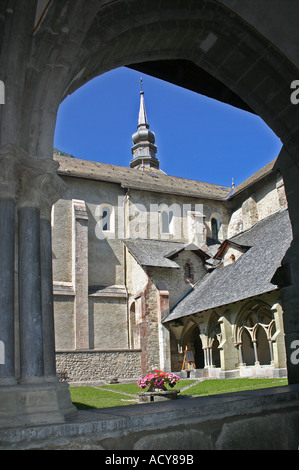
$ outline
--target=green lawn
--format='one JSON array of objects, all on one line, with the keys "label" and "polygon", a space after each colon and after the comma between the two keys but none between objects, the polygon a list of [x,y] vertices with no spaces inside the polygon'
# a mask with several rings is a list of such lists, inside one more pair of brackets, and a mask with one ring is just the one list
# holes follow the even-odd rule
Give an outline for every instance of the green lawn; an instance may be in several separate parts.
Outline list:
[{"label": "green lawn", "polygon": [[[130,405],[138,403],[138,394],[141,390],[138,387],[136,383],[127,383],[123,384],[113,384],[96,387],[70,387],[71,398],[75,406],[79,409],[84,410],[94,408],[103,408]],[[181,390],[180,396],[199,396],[210,395],[271,387],[287,385],[287,379],[228,379],[222,380],[217,379],[213,380],[206,380],[202,382],[198,382],[195,380],[180,380],[174,388]],[[183,390],[186,386],[187,389]]]},{"label": "green lawn", "polygon": [[84,410],[92,408],[103,408],[119,406],[131,404],[135,403],[135,401],[130,401],[135,398],[129,396],[111,392],[104,390],[92,387],[70,387],[71,398],[73,403],[77,408],[77,409]]},{"label": "green lawn", "polygon": [[192,387],[182,392],[184,395],[201,396],[213,395],[218,394],[257,389],[288,385],[287,379],[227,379],[223,380],[215,379],[211,379],[196,384]]}]

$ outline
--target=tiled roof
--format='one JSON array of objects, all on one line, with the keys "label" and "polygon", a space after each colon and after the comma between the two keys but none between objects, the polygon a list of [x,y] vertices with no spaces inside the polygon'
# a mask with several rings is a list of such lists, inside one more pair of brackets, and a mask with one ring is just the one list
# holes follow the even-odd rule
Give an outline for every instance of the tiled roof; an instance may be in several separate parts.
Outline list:
[{"label": "tiled roof", "polygon": [[278,288],[270,282],[285,255],[292,239],[292,230],[287,210],[282,210],[255,224],[252,228],[230,239],[240,245],[251,246],[236,262],[216,269],[211,273],[207,274],[201,281],[196,284],[190,294],[181,301],[171,312],[165,320],[166,322],[199,312],[226,305],[271,291]]}]

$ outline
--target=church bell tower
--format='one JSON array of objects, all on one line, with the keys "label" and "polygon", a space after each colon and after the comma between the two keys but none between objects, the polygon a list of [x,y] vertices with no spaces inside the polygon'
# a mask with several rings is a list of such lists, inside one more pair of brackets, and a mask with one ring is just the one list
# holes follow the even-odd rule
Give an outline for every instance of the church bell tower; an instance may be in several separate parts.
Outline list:
[{"label": "church bell tower", "polygon": [[152,168],[159,169],[159,161],[156,157],[157,148],[155,144],[155,133],[150,130],[147,120],[146,109],[145,111],[144,93],[142,89],[142,80],[141,78],[140,105],[137,130],[132,136],[133,143],[132,152],[133,158],[130,164],[131,168]]}]

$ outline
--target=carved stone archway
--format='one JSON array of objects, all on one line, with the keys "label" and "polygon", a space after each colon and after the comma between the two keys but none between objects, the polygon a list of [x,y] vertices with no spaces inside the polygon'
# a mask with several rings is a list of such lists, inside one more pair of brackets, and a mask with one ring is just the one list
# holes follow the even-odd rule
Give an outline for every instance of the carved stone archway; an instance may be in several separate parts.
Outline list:
[{"label": "carved stone archway", "polygon": [[[188,2],[184,0],[170,1],[122,0],[99,1],[89,0],[29,0],[25,2],[4,0],[0,6],[0,79],[5,85],[6,102],[1,108],[0,135],[0,257],[2,261],[0,311],[1,341],[5,343],[6,365],[0,365],[0,403],[4,403],[8,418],[4,423],[17,422],[28,423],[60,420],[69,413],[69,405],[60,405],[63,401],[58,384],[54,385],[48,377],[55,377],[53,335],[48,336],[44,328],[48,321],[47,332],[53,330],[50,242],[50,208],[63,190],[52,159],[53,139],[58,108],[62,100],[93,77],[119,66],[162,60],[187,60],[225,86],[221,91],[230,90],[263,119],[282,141],[285,146],[278,159],[277,167],[283,175],[293,230],[294,239],[275,281],[281,287],[284,315],[289,383],[299,383],[299,367],[291,361],[293,345],[299,338],[299,249],[298,187],[299,135],[299,108],[290,103],[290,85],[298,76],[299,57],[294,53],[295,45],[291,42],[296,31],[298,10],[294,1],[286,14],[276,1],[272,24],[266,29],[263,20],[267,13],[259,1],[249,11],[246,2],[199,0]],[[48,398],[55,390],[56,412],[24,409],[22,416],[15,417],[18,406],[29,394],[38,396],[46,390]],[[14,232],[17,225],[19,230],[16,238],[17,254],[15,258]],[[16,258],[18,261],[18,283],[14,273]],[[281,22],[281,15],[288,19],[283,30]],[[15,338],[14,329],[16,321],[19,327]]]}]

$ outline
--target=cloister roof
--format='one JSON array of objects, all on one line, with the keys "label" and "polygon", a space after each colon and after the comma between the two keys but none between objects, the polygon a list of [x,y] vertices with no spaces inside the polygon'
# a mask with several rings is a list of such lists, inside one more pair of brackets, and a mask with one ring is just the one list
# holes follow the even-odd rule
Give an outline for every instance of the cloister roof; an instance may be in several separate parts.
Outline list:
[{"label": "cloister roof", "polygon": [[250,248],[233,263],[217,268],[206,276],[194,286],[193,290],[179,303],[173,309],[163,322],[168,322],[188,315],[226,305],[278,289],[271,281],[283,258],[292,240],[292,230],[287,209],[272,215],[255,224],[252,228],[230,239],[240,245],[250,246]]}]

